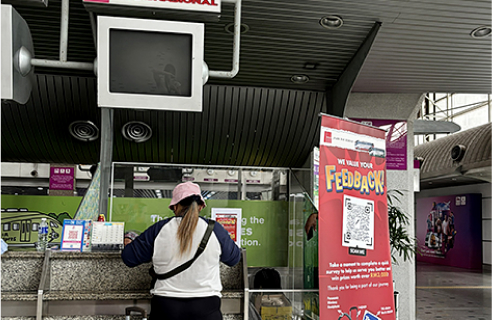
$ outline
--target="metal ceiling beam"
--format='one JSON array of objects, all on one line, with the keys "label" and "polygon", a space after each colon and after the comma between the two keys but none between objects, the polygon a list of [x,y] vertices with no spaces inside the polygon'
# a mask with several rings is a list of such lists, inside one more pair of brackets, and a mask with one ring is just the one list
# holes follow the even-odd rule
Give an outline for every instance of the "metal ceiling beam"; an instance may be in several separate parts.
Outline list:
[{"label": "metal ceiling beam", "polygon": [[229,2],[234,3],[235,7],[234,8],[234,29],[233,52],[233,63],[231,71],[220,71],[208,70],[208,76],[212,78],[216,78],[231,79],[235,77],[239,71],[240,44],[241,24],[241,0],[223,0],[223,2]]},{"label": "metal ceiling beam", "polygon": [[327,113],[333,115],[343,117],[346,103],[349,95],[373,44],[377,34],[382,24],[381,22],[375,22],[372,28],[364,41],[348,64],[336,83],[326,92]]},{"label": "metal ceiling beam", "polygon": [[31,55],[26,56],[29,60],[29,70],[34,66],[67,69],[83,70],[92,71],[96,74],[96,67],[95,63],[79,62],[71,61],[67,61],[68,55],[68,37],[69,17],[70,13],[69,6],[69,0],[62,0],[61,12],[60,17],[60,31],[59,54],[59,60],[52,60],[31,58]]}]

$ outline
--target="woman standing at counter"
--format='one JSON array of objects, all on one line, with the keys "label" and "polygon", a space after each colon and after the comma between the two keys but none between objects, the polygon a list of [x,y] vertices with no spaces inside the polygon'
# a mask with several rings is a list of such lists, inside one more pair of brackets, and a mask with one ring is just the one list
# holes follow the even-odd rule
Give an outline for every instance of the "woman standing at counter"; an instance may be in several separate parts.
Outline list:
[{"label": "woman standing at counter", "polygon": [[[222,286],[220,278],[220,261],[232,267],[240,261],[240,250],[232,240],[227,232],[219,223],[215,223],[213,230],[203,253],[185,270],[165,280],[157,280],[152,290],[151,311],[150,320],[160,319],[165,320],[219,320],[223,318],[220,309],[220,301]],[[206,205],[198,185],[190,182],[177,185],[173,191],[173,197],[169,208],[174,212],[175,216],[158,222],[150,227],[125,247],[122,253],[122,259],[127,266],[132,267],[152,261],[156,274],[164,274],[187,262],[193,258],[208,227],[208,219],[199,217],[199,213]]]}]

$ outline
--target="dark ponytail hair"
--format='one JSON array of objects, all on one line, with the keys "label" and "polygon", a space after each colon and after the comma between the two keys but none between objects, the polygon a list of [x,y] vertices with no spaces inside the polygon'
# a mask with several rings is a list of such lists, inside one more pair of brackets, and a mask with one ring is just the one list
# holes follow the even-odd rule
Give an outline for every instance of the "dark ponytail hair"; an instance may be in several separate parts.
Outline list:
[{"label": "dark ponytail hair", "polygon": [[193,235],[199,218],[198,218],[200,209],[199,206],[204,204],[199,195],[194,195],[181,200],[178,204],[178,208],[176,211],[176,215],[182,217],[182,220],[178,228],[177,235],[178,239],[180,243],[180,255],[191,250]]}]

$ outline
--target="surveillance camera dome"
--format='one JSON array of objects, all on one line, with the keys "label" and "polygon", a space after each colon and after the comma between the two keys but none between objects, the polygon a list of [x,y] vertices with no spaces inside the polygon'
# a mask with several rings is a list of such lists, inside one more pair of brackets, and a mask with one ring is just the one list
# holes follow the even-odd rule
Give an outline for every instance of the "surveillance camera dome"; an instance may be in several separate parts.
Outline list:
[{"label": "surveillance camera dome", "polygon": [[455,145],[451,150],[451,157],[453,161],[460,161],[464,156],[466,149],[466,147],[462,145]]}]

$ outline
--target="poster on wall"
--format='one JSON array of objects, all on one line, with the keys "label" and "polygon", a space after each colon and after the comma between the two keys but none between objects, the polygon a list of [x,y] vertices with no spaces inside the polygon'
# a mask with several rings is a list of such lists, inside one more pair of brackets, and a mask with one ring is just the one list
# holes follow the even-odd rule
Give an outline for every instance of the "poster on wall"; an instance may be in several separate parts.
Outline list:
[{"label": "poster on wall", "polygon": [[463,268],[476,269],[482,269],[482,228],[481,205],[481,194],[461,194],[459,195],[452,195],[417,199],[416,214],[417,212],[417,236],[420,252],[417,256],[418,261]]},{"label": "poster on wall", "polygon": [[220,223],[230,235],[231,239],[235,242],[238,247],[241,247],[241,223],[242,219],[241,218],[242,210],[239,208],[212,208],[212,219]]},{"label": "poster on wall", "polygon": [[50,166],[50,171],[49,190],[74,190],[74,183],[75,171],[73,167],[66,167]]},{"label": "poster on wall", "polygon": [[380,129],[344,119],[323,115],[321,124],[320,151],[319,198],[319,213],[318,217],[319,231],[319,265],[320,319],[324,320],[339,319],[345,315],[354,320],[360,316],[364,319],[395,320],[387,206],[385,160],[386,156],[385,141],[385,132]]},{"label": "poster on wall", "polygon": [[408,130],[406,121],[396,120],[372,119],[351,119],[367,125],[374,126],[386,130],[385,140],[386,138],[386,170],[407,170],[407,134]]}]

